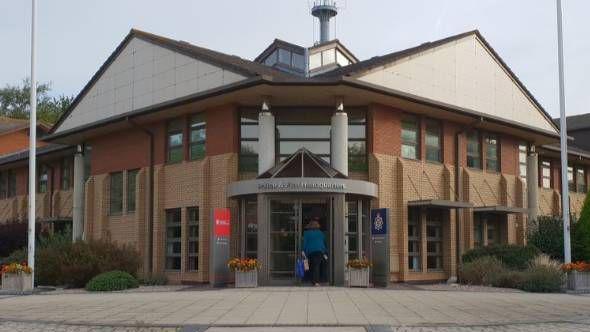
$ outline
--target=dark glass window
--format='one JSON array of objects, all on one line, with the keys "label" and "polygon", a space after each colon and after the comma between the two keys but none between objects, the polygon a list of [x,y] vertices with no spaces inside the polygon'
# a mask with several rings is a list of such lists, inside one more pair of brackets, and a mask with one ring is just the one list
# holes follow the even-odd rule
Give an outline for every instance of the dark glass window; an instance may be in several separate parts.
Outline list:
[{"label": "dark glass window", "polygon": [[500,170],[499,154],[500,150],[499,145],[499,140],[497,135],[488,134],[485,138],[486,152],[486,170],[497,172],[501,171]]},{"label": "dark glass window", "polygon": [[543,160],[541,163],[541,184],[543,188],[551,188],[551,165],[550,161]]},{"label": "dark glass window", "polygon": [[442,162],[442,150],[441,137],[442,131],[440,123],[436,121],[426,121],[425,145],[426,153],[426,160],[434,162]]},{"label": "dark glass window", "polygon": [[240,135],[241,141],[239,161],[239,167],[240,171],[256,172],[258,169],[258,112],[253,110],[241,112],[241,122]]},{"label": "dark glass window", "polygon": [[427,215],[426,235],[427,237],[427,270],[442,270],[443,266],[442,231],[442,211],[433,209],[429,209]]},{"label": "dark glass window", "polygon": [[168,152],[167,161],[170,163],[180,162],[184,159],[183,134],[183,123],[182,119],[178,119],[172,121],[168,123],[167,134],[167,154]]},{"label": "dark glass window", "polygon": [[519,174],[522,180],[526,182],[527,172],[527,164],[528,148],[528,144],[524,142],[519,144]]},{"label": "dark glass window", "polygon": [[243,201],[244,209],[245,247],[245,257],[250,258],[257,258],[257,233],[258,229],[257,206],[257,199],[247,199]]},{"label": "dark glass window", "polygon": [[48,177],[49,179],[48,171],[48,167],[44,165],[41,165],[39,170],[38,181],[38,186],[37,191],[40,193],[46,193],[48,188]]},{"label": "dark glass window", "polygon": [[177,208],[166,210],[166,259],[165,268],[168,270],[181,270],[181,247],[182,245],[181,240],[182,236],[181,221],[181,208]]},{"label": "dark glass window", "polygon": [[467,134],[467,166],[471,168],[477,168],[482,169],[481,156],[481,150],[480,137],[478,132],[474,131]]},{"label": "dark glass window", "polygon": [[12,197],[16,196],[16,174],[14,170],[9,170],[7,176],[7,197]]},{"label": "dark glass window", "polygon": [[401,152],[402,157],[410,159],[419,159],[420,154],[419,143],[419,123],[417,118],[412,116],[406,116],[402,121],[401,137],[402,141]]},{"label": "dark glass window", "polygon": [[0,199],[4,199],[7,198],[8,194],[8,176],[7,172],[0,172]]},{"label": "dark glass window", "polygon": [[585,168],[579,166],[577,167],[576,168],[576,181],[577,191],[581,193],[586,193],[587,191],[586,176]]},{"label": "dark glass window", "polygon": [[137,177],[139,170],[129,170],[127,173],[127,196],[126,194],[127,202],[127,212],[135,212],[136,208],[136,189]]},{"label": "dark glass window", "polygon": [[330,158],[330,119],[331,113],[327,111],[322,111],[310,112],[304,115],[300,112],[291,110],[285,110],[276,112],[276,120],[278,153],[279,160],[282,160],[295,152],[300,148],[305,148],[329,162]]},{"label": "dark glass window", "polygon": [[482,223],[479,219],[475,219],[477,220],[474,220],[474,245],[475,247],[479,247],[483,246],[484,242],[483,237],[483,230]]},{"label": "dark glass window", "polygon": [[420,209],[410,208],[408,210],[408,269],[411,271],[421,271],[421,238],[420,215]]},{"label": "dark glass window", "polygon": [[109,198],[110,206],[109,210],[111,215],[116,215],[122,213],[123,205],[123,173],[121,172],[110,173],[110,179]]},{"label": "dark glass window", "polygon": [[568,190],[573,192],[574,191],[576,190],[576,186],[574,180],[574,168],[570,166],[568,166],[567,172],[568,186]]},{"label": "dark glass window", "polygon": [[62,159],[61,168],[61,189],[64,190],[68,190],[71,188],[72,174],[72,164],[71,159],[67,158]]},{"label": "dark glass window", "polygon": [[199,114],[192,117],[190,123],[190,159],[193,160],[204,158],[206,153],[206,123],[205,118],[203,114]]},{"label": "dark glass window", "polygon": [[348,129],[348,152],[349,170],[354,171],[367,171],[368,169],[366,147],[366,114],[362,111],[352,111],[348,113],[349,122]]},{"label": "dark glass window", "polygon": [[187,214],[188,218],[187,225],[188,229],[187,244],[188,254],[186,268],[189,271],[194,271],[198,270],[198,264],[199,242],[199,211],[198,207],[191,207],[187,209]]}]

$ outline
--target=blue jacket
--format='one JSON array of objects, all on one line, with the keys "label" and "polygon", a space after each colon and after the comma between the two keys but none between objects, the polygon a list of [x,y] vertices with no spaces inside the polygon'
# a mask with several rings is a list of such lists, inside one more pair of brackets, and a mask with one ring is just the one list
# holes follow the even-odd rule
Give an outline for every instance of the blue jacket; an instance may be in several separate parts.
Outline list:
[{"label": "blue jacket", "polygon": [[308,230],[304,231],[303,238],[303,250],[307,256],[315,252],[319,252],[326,253],[327,251],[325,243],[325,235],[321,230],[317,229]]}]

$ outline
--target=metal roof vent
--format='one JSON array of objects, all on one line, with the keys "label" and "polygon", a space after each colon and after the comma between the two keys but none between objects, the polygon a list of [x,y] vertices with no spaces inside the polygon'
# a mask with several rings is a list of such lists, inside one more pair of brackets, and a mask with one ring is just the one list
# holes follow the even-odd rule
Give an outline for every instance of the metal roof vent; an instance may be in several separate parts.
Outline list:
[{"label": "metal roof vent", "polygon": [[311,14],[319,19],[320,23],[320,43],[324,43],[330,41],[330,19],[338,14],[338,9],[336,6],[336,2],[332,0],[318,0],[314,1],[314,5],[311,10]]}]

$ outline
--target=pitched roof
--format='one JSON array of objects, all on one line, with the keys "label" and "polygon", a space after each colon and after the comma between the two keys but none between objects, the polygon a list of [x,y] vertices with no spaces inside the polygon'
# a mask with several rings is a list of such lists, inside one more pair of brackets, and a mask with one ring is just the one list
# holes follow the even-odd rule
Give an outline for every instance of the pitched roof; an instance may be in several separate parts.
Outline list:
[{"label": "pitched roof", "polygon": [[[587,114],[582,114],[570,116],[566,117],[566,121],[567,127],[568,132],[573,131],[585,129],[590,129],[590,113],[585,113]],[[559,129],[560,126],[560,118],[555,118],[554,122]]]},{"label": "pitched roof", "polygon": [[[2,166],[16,162],[21,161],[28,159],[29,155],[29,148],[23,150],[0,156],[0,166]],[[61,151],[69,149],[74,149],[74,147],[66,145],[56,144],[48,144],[43,146],[37,147],[36,152],[36,156],[42,156],[50,153],[55,152]]]},{"label": "pitched roof", "polygon": [[24,128],[27,128],[29,124],[29,121],[25,119],[16,119],[4,116],[0,116],[0,134],[1,134]]}]

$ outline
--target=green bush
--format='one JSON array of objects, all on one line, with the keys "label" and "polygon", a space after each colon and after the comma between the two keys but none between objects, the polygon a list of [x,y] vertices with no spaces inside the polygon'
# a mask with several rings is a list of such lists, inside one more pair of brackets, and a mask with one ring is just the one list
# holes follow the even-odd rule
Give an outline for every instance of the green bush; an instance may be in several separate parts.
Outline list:
[{"label": "green bush", "polygon": [[496,287],[507,288],[511,288],[520,289],[525,281],[526,275],[524,271],[507,270],[502,273],[494,278],[493,281],[492,286]]},{"label": "green bush", "polygon": [[542,252],[548,255],[554,259],[563,260],[563,219],[551,216],[541,216],[529,223],[528,228],[528,233],[527,237],[530,244],[538,248]]},{"label": "green bush", "polygon": [[490,286],[496,284],[498,277],[506,272],[506,268],[502,262],[493,256],[482,256],[464,264],[459,272],[459,278],[461,283],[476,285],[486,285]]},{"label": "green bush", "polygon": [[144,277],[140,279],[140,283],[144,285],[151,286],[165,285],[169,282],[165,274],[152,274],[152,275],[145,277]]},{"label": "green bush", "polygon": [[494,257],[503,263],[506,267],[510,269],[523,270],[527,268],[529,264],[529,262],[539,254],[539,250],[532,246],[506,245],[495,245],[484,247],[476,248],[468,251],[463,255],[462,260],[464,264],[471,262],[483,257],[489,256]]},{"label": "green bush", "polygon": [[140,286],[136,278],[130,274],[126,272],[120,271],[111,271],[109,272],[102,273],[92,278],[86,285],[86,289],[89,291],[114,291],[123,290],[131,288],[136,288]]},{"label": "green bush", "polygon": [[540,266],[532,266],[524,272],[524,278],[522,283],[519,288],[526,291],[533,292],[560,292],[563,281],[563,273],[558,267],[557,269],[549,266]]},{"label": "green bush", "polygon": [[586,195],[586,196],[580,215],[580,217],[577,221],[573,226],[572,243],[572,255],[573,261],[590,261],[590,195]]}]

